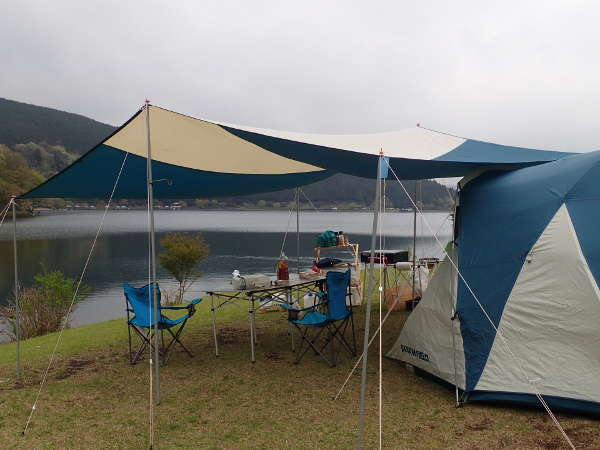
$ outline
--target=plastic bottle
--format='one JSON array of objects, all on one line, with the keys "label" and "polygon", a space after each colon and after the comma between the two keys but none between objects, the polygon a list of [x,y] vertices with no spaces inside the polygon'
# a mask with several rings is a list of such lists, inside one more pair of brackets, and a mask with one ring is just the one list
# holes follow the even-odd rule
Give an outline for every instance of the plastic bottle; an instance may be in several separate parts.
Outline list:
[{"label": "plastic bottle", "polygon": [[309,291],[304,295],[303,300],[303,308],[306,308],[313,307],[315,303],[315,295],[311,292],[313,291]]},{"label": "plastic bottle", "polygon": [[282,253],[280,258],[277,263],[277,279],[280,280],[289,280],[289,266],[288,259],[284,253]]}]

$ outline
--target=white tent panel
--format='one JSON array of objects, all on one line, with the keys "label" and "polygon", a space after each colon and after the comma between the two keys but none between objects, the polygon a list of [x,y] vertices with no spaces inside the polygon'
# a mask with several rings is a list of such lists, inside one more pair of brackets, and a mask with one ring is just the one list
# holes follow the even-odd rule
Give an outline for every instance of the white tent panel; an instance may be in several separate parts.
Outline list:
[{"label": "white tent panel", "polygon": [[[463,389],[465,384],[464,354],[459,319],[451,320],[456,302],[456,271],[447,257],[438,267],[431,280],[422,300],[408,318],[397,341],[386,356],[404,361]],[[457,265],[457,251],[451,251],[450,256]]]},{"label": "white tent panel", "polygon": [[541,394],[600,402],[600,336],[598,332],[600,321],[600,292],[581,250],[567,207],[563,204],[533,247],[528,255],[506,304],[498,329],[508,343],[518,362],[511,355],[497,334],[484,370],[475,389],[481,391],[503,391],[515,393],[532,393],[531,380]]}]

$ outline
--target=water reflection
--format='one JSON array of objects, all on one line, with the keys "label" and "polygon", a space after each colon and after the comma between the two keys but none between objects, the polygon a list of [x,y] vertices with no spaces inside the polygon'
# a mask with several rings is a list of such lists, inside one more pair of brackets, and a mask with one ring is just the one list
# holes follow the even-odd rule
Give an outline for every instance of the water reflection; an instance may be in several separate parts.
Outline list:
[{"label": "water reflection", "polygon": [[[182,211],[176,212],[158,211],[157,216],[158,240],[169,231],[203,231],[211,250],[209,258],[200,266],[204,275],[193,287],[188,296],[197,296],[207,289],[218,289],[228,282],[233,268],[245,273],[272,273],[283,242],[285,230],[289,229],[284,251],[290,256],[291,267],[295,268],[296,250],[295,217],[284,211]],[[84,282],[92,287],[92,292],[76,310],[73,319],[73,325],[95,322],[123,316],[124,304],[121,288],[123,281],[141,285],[147,281],[147,236],[145,232],[145,215],[143,211],[111,212],[107,219],[105,231],[99,239]],[[73,278],[79,276],[101,216],[96,212],[80,212],[36,217],[19,221],[19,267],[21,284],[30,285],[33,276],[44,268],[62,271]],[[305,231],[300,234],[301,266],[307,267],[311,265],[316,235],[326,229],[341,229],[363,248],[368,248],[371,214],[358,212],[346,213],[303,213],[301,215],[301,228]],[[386,248],[407,248],[412,246],[412,215],[403,213],[393,214],[387,213],[381,222],[386,235]],[[0,297],[4,302],[12,289],[12,245],[9,226],[0,230]],[[424,225],[419,224],[418,255],[438,256],[442,253]],[[446,240],[450,234],[450,224],[445,213],[428,213],[426,217],[435,231]],[[158,276],[164,288],[168,289],[172,282],[166,272],[159,267]]]}]

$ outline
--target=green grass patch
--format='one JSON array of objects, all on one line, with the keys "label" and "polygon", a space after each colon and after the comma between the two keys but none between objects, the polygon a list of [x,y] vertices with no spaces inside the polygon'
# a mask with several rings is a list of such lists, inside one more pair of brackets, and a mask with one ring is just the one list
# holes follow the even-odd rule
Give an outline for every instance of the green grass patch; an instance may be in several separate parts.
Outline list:
[{"label": "green grass patch", "polygon": [[[308,354],[300,365],[294,365],[285,313],[257,314],[258,340],[256,364],[250,362],[249,336],[246,308],[226,307],[218,312],[221,357],[215,358],[208,302],[203,302],[182,338],[195,354],[194,359],[177,350],[161,373],[162,402],[156,409],[156,438],[160,448],[204,448],[227,449],[250,448],[354,448],[357,423],[359,376],[355,375],[338,401],[332,399],[355,360],[340,354],[338,366],[330,368],[317,357]],[[57,335],[49,335],[22,342],[25,375],[21,383],[14,380],[14,344],[0,345],[0,437],[3,448],[148,448],[149,391],[147,359],[132,367],[127,361],[127,330],[124,320],[115,320],[66,330],[26,437],[21,434]],[[563,448],[562,439],[544,412],[526,409],[469,404],[458,410],[454,407],[454,393],[413,375],[399,362],[383,359],[384,423],[384,447],[396,449],[451,448]],[[377,386],[378,346],[371,348],[367,400],[367,448],[376,448],[378,443]],[[596,421],[578,417],[559,415],[559,419],[579,448],[597,448],[600,438]],[[384,331],[384,351],[393,344],[408,313],[396,312],[391,314]],[[362,332],[363,312],[358,310],[356,320],[360,338]],[[378,323],[378,308],[375,304],[372,328]]]}]

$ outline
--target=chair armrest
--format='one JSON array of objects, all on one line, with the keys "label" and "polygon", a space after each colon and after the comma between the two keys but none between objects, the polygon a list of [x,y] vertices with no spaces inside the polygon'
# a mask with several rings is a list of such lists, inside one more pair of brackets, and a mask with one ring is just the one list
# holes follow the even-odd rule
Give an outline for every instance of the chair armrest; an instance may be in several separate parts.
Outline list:
[{"label": "chair armrest", "polygon": [[160,309],[171,310],[177,310],[190,309],[191,307],[196,305],[203,301],[203,299],[202,298],[199,298],[192,300],[189,304],[181,306],[161,306]]},{"label": "chair armrest", "polygon": [[304,313],[311,311],[315,311],[322,305],[326,303],[326,301],[322,301],[313,305],[309,307],[298,309],[294,308],[290,305],[285,303],[281,304],[282,307],[288,311],[288,321],[292,321],[297,320],[302,317],[299,314]]},{"label": "chair armrest", "polygon": [[324,301],[323,302],[317,303],[316,303],[312,306],[305,308],[298,309],[296,308],[292,308],[292,306],[286,303],[284,303],[280,304],[281,307],[289,311],[293,311],[298,312],[308,311],[316,309],[318,307],[328,302]]},{"label": "chair armrest", "polygon": [[163,310],[179,310],[188,309],[188,305],[184,306],[160,306],[160,309]]},{"label": "chair armrest", "polygon": [[190,302],[189,304],[182,306],[161,306],[160,309],[163,310],[187,310],[188,312],[188,316],[191,317],[195,314],[196,310],[195,305],[196,305],[203,301],[203,300],[204,299],[200,298],[199,299],[195,299]]},{"label": "chair armrest", "polygon": [[196,310],[196,305],[203,301],[203,299],[201,298],[196,298],[191,301],[190,304],[187,305],[188,313],[189,317],[191,317],[195,314]]}]

